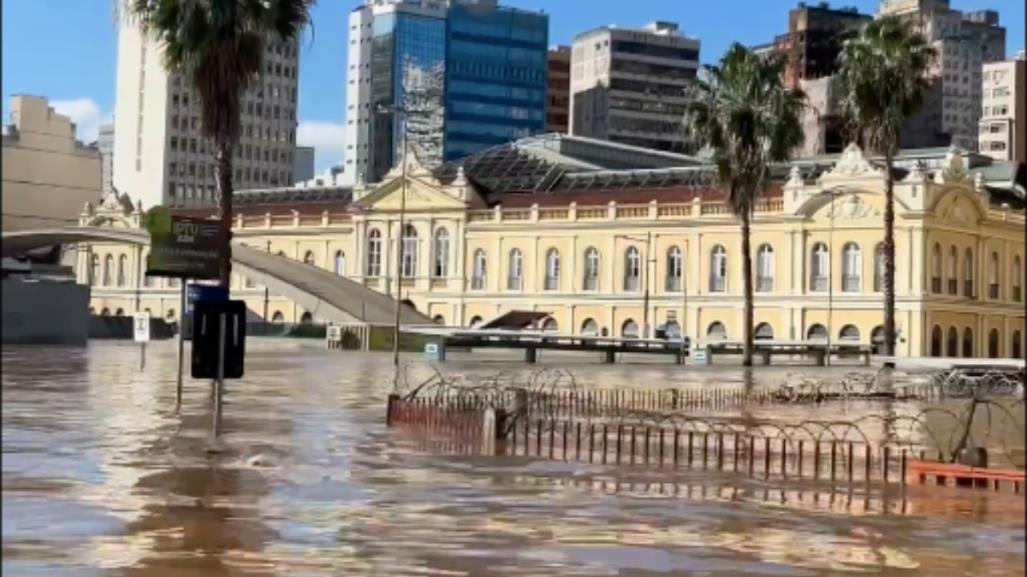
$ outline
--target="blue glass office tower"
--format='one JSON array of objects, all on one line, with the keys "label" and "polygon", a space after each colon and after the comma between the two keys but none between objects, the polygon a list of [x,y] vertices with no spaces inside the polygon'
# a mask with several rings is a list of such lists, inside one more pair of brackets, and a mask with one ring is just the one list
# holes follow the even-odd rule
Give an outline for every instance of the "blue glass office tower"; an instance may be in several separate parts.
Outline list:
[{"label": "blue glass office tower", "polygon": [[455,159],[488,147],[545,131],[547,70],[548,16],[482,2],[456,4],[450,8],[447,24],[445,159]]},{"label": "blue glass office tower", "polygon": [[[548,16],[497,5],[495,0],[397,0],[371,2],[351,12],[346,133],[346,168],[357,180],[378,181],[399,157],[404,133],[422,163],[433,165],[531,134],[544,132],[546,107]],[[389,112],[390,107],[404,109],[406,114]]]}]

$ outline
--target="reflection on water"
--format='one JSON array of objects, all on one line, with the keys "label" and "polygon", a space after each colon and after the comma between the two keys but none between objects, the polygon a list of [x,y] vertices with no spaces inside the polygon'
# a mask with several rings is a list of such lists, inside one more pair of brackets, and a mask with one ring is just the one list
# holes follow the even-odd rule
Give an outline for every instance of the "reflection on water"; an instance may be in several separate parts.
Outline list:
[{"label": "reflection on water", "polygon": [[[93,343],[86,349],[4,347],[3,361],[3,570],[5,575],[245,576],[282,575],[648,575],[659,573],[718,575],[835,575],[848,572],[887,575],[1024,575],[1024,498],[1003,494],[909,487],[906,495],[861,490],[825,492],[824,488],[726,479],[704,471],[618,470],[585,464],[429,454],[415,450],[417,444],[384,429],[383,404],[392,382],[389,356],[331,352],[308,346],[252,340],[245,379],[228,383],[222,451],[209,453],[210,383],[188,381],[182,415],[174,413],[174,344],[151,343],[146,373],[138,372],[137,348],[128,343]],[[605,366],[577,360],[573,370],[581,386],[746,385],[741,369],[689,369],[663,364]],[[446,372],[483,376],[501,369],[530,371],[524,364],[460,359],[445,365]],[[751,386],[777,386],[797,368],[755,370]],[[787,415],[810,417],[811,408],[786,407]],[[871,409],[858,405],[836,410],[851,416]],[[761,417],[777,410],[764,406]]]}]

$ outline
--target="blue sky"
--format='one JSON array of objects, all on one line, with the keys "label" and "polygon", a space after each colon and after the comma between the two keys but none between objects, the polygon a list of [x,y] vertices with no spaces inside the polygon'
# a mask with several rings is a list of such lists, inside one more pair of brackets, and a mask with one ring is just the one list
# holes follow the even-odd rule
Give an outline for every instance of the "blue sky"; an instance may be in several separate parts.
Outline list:
[{"label": "blue sky", "polygon": [[[69,114],[79,123],[80,139],[95,139],[96,126],[109,118],[114,108],[116,53],[116,32],[113,10],[116,0],[2,0],[2,55],[3,118],[7,120],[9,96],[18,92],[46,96],[64,113]],[[640,25],[655,19],[677,21],[687,34],[702,40],[701,57],[704,62],[715,61],[730,43],[759,44],[786,30],[788,10],[796,5],[798,0],[630,0],[500,0],[505,4],[532,10],[542,10],[550,14],[550,44],[568,43],[575,33],[597,26],[614,23],[625,26]],[[301,47],[299,106],[300,142],[318,147],[317,169],[321,171],[339,160],[343,146],[342,128],[345,106],[345,78],[347,14],[360,0],[319,0],[313,11],[313,34],[308,33]],[[997,9],[1007,30],[1007,52],[1011,54],[1024,46],[1024,0],[952,0],[952,5],[960,10]],[[832,1],[833,6],[854,5],[863,12],[872,13],[878,4],[877,0]]]}]

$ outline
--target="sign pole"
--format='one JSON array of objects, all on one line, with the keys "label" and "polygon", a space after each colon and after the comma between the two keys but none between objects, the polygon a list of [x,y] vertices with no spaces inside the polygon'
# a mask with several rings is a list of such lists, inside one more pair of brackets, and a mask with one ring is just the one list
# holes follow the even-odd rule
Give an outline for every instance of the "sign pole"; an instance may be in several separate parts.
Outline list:
[{"label": "sign pole", "polygon": [[146,347],[146,342],[142,342],[140,349],[140,372],[144,371],[145,367]]},{"label": "sign pole", "polygon": [[219,321],[218,331],[219,335],[218,346],[217,368],[215,384],[214,407],[214,418],[213,427],[214,437],[217,438],[221,432],[222,400],[223,385],[224,379],[225,347],[227,315],[223,312],[218,315]]},{"label": "sign pole", "polygon": [[137,312],[133,314],[133,332],[135,342],[140,343],[140,373],[145,369],[146,346],[150,336],[150,318],[148,313],[141,313]]},{"label": "sign pole", "polygon": [[185,321],[186,291],[187,279],[181,279],[180,304],[180,316],[179,329],[177,337],[177,368],[176,391],[176,411],[180,410],[182,401],[183,379],[184,347],[184,327]]}]

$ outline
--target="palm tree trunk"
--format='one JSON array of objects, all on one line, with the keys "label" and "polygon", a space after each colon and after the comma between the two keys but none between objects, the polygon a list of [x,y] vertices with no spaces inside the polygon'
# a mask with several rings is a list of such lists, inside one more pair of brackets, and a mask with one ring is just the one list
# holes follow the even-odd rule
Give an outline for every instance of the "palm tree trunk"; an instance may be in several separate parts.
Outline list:
[{"label": "palm tree trunk", "polygon": [[216,158],[217,182],[219,197],[219,235],[222,240],[222,249],[219,254],[219,277],[220,285],[228,290],[230,286],[231,272],[231,228],[233,211],[232,156],[233,149],[229,139],[218,140],[216,145],[217,149]]},{"label": "palm tree trunk", "polygon": [[894,227],[894,180],[892,172],[893,158],[892,147],[888,146],[885,155],[885,193],[886,199],[884,213],[885,236],[884,241],[884,295],[885,299],[884,314],[885,355],[890,356],[895,355],[896,347],[895,302],[895,250]]},{"label": "palm tree trunk", "polygon": [[743,366],[752,367],[753,347],[753,328],[754,324],[753,309],[753,291],[752,266],[750,245],[751,225],[751,210],[742,211],[742,247],[743,269],[744,311],[744,333]]}]

